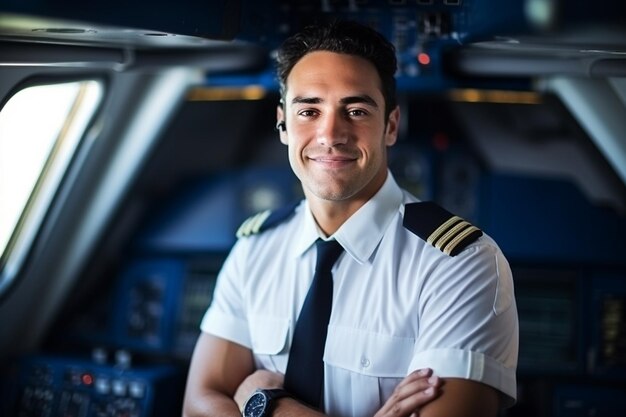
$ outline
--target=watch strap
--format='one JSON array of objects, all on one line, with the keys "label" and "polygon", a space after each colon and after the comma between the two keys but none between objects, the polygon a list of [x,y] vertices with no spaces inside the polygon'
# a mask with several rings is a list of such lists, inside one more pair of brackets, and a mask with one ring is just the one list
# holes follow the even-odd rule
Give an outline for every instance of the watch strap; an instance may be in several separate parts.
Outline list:
[{"label": "watch strap", "polygon": [[269,400],[275,400],[284,397],[291,396],[291,393],[284,389],[280,388],[276,389],[265,389],[259,390],[265,393]]}]

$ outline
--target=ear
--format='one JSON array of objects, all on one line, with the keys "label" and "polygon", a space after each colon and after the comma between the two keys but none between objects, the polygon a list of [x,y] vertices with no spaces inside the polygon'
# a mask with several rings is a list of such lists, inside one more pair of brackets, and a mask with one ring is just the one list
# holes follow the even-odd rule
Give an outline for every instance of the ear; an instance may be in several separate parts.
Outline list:
[{"label": "ear", "polygon": [[277,125],[282,122],[285,127],[284,129],[278,129],[280,140],[283,144],[287,145],[288,143],[286,127],[286,123],[284,111],[282,105],[278,105],[277,107],[276,114]]},{"label": "ear", "polygon": [[394,145],[397,139],[399,126],[400,122],[400,109],[397,105],[391,112],[388,119],[386,126],[385,137],[385,143],[388,147]]}]

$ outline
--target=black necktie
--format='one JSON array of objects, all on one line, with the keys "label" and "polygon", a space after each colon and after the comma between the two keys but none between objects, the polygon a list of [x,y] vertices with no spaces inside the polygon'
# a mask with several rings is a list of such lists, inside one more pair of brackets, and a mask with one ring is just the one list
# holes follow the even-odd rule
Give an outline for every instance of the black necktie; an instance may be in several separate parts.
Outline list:
[{"label": "black necktie", "polygon": [[317,250],[317,259],[314,277],[296,324],[285,377],[285,388],[297,398],[317,408],[320,406],[320,402],[324,376],[323,355],[332,303],[333,285],[331,270],[335,262],[343,251],[343,247],[336,240],[328,241],[318,240],[316,244]]}]

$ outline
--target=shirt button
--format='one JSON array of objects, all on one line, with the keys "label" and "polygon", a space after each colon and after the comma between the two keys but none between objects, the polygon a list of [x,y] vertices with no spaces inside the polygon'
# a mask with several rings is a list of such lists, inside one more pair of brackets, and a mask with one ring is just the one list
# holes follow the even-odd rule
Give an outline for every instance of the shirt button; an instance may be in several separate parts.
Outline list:
[{"label": "shirt button", "polygon": [[363,368],[369,367],[370,363],[370,360],[368,358],[362,357],[360,363]]}]

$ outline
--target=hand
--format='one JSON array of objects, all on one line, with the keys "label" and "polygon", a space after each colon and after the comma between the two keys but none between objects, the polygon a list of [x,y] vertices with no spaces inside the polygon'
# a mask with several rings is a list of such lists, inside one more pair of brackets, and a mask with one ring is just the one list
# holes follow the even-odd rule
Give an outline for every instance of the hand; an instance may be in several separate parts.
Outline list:
[{"label": "hand", "polygon": [[413,372],[403,379],[395,389],[392,395],[374,417],[404,417],[406,416],[415,417],[419,416],[419,408],[436,398],[442,383],[441,379],[433,375],[431,369],[421,369]]},{"label": "hand", "polygon": [[244,379],[235,392],[234,399],[241,411],[246,401],[251,395],[255,391],[260,388],[265,389],[283,388],[284,375],[282,374],[261,369],[262,370],[257,370]]}]

